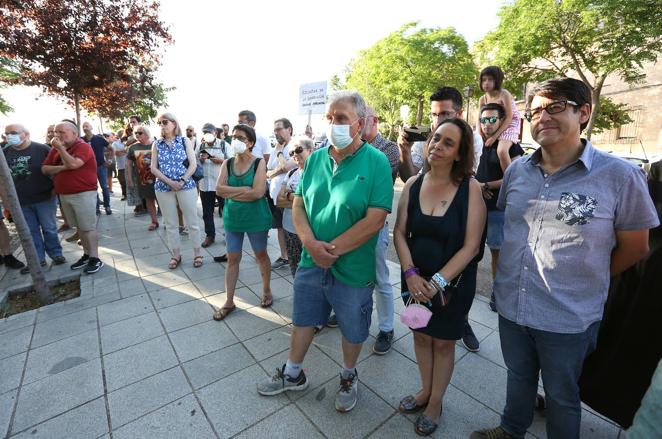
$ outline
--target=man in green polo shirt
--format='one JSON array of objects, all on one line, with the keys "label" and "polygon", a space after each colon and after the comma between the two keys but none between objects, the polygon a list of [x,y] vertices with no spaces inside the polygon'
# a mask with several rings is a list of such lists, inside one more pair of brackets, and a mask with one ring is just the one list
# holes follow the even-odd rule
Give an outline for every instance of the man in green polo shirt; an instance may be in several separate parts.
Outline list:
[{"label": "man in green polo shirt", "polygon": [[391,209],[393,192],[391,171],[387,156],[360,138],[366,125],[367,107],[362,97],[356,92],[340,92],[330,98],[326,114],[328,123],[327,134],[330,146],[318,150],[308,158],[293,202],[293,222],[304,247],[301,262],[295,278],[292,320],[294,326],[288,359],[269,382],[258,384],[258,392],[263,395],[276,395],[288,390],[301,391],[309,386],[301,364],[313,338],[315,326],[324,325],[333,309],[342,333],[343,367],[340,374],[340,388],[336,396],[335,409],[345,413],[354,408],[358,395],[358,375],[355,367],[363,342],[367,339],[372,310],[372,293],[376,279],[375,250],[378,235]]}]

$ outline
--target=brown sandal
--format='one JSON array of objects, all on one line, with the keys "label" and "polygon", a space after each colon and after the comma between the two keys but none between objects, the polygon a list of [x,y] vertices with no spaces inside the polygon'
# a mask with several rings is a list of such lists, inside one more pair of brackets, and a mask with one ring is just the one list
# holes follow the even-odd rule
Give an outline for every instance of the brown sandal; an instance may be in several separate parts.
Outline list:
[{"label": "brown sandal", "polygon": [[224,307],[220,308],[214,312],[213,317],[214,320],[219,321],[224,319],[225,318],[236,309],[236,305],[231,307]]},{"label": "brown sandal", "polygon": [[159,223],[151,223],[149,227],[148,228],[149,231],[153,231],[159,228]]},{"label": "brown sandal", "polygon": [[202,266],[203,264],[202,259],[203,261],[203,256],[196,256],[195,258],[194,256],[193,266],[194,268],[198,268]]},{"label": "brown sandal", "polygon": [[269,295],[264,295],[262,299],[261,300],[260,306],[263,308],[265,308],[270,307],[273,303],[273,297],[271,293],[267,294]]},{"label": "brown sandal", "polygon": [[172,257],[169,263],[168,268],[172,270],[176,269],[179,265],[180,264],[182,259],[181,256],[178,259],[174,257]]}]

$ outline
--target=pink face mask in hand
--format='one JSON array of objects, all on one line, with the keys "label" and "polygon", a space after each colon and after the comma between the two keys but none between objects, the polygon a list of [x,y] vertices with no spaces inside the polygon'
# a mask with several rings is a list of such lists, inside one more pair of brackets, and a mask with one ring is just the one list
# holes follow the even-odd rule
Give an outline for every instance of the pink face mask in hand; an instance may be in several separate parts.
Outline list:
[{"label": "pink face mask in hand", "polygon": [[412,329],[419,329],[427,326],[432,316],[432,312],[426,307],[417,302],[413,304],[412,296],[410,295],[404,312],[400,316],[401,322]]}]

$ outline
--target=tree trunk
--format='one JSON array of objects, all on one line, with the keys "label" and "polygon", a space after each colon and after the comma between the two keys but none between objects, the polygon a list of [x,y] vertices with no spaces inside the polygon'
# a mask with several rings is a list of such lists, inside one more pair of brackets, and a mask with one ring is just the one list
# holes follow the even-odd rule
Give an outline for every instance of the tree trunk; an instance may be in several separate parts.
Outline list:
[{"label": "tree trunk", "polygon": [[76,116],[76,124],[80,134],[81,120],[81,116],[80,97],[78,93],[76,93],[74,97]]},{"label": "tree trunk", "polygon": [[422,120],[424,107],[424,97],[423,95],[419,95],[418,100],[417,112],[416,121],[416,126],[420,126]]},{"label": "tree trunk", "polygon": [[29,228],[23,215],[13,181],[4,153],[0,153],[0,188],[3,188],[0,193],[6,206],[10,212],[17,230],[25,255],[27,264],[30,269],[30,273],[33,280],[35,290],[38,295],[41,306],[53,303],[53,298],[45,279]]},{"label": "tree trunk", "polygon": [[592,88],[592,110],[590,118],[588,124],[586,128],[586,137],[589,141],[591,138],[592,132],[594,128],[598,114],[600,110],[600,97],[603,86],[606,78],[606,74],[596,77],[595,84]]}]

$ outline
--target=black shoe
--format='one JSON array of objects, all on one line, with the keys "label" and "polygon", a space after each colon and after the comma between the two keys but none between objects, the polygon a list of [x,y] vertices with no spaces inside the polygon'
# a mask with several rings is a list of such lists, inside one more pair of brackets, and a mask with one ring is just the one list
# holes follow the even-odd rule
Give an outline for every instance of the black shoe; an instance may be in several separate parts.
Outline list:
[{"label": "black shoe", "polygon": [[496,308],[494,292],[492,292],[489,304],[491,311],[496,312],[497,312],[497,308]]},{"label": "black shoe", "polygon": [[20,269],[26,266],[25,265],[25,264],[17,259],[11,254],[10,254],[3,257],[3,261],[7,268],[14,269]]},{"label": "black shoe", "polygon": [[474,333],[468,321],[465,321],[465,331],[464,335],[462,339],[463,344],[468,351],[473,352],[478,352],[480,348],[479,342]]},{"label": "black shoe", "polygon": [[56,256],[52,258],[53,264],[54,265],[61,265],[65,263],[66,262],[66,258],[64,256],[60,255],[61,256]]},{"label": "black shoe", "polygon": [[224,255],[213,257],[214,262],[220,263],[225,262],[227,262],[228,258],[227,259],[227,254],[224,254]]},{"label": "black shoe", "polygon": [[87,266],[89,260],[89,256],[84,254],[80,259],[70,266],[71,269],[74,270],[80,269]]},{"label": "black shoe", "polygon": [[337,317],[335,314],[331,314],[326,324],[327,327],[334,328],[338,327]]},{"label": "black shoe", "polygon": [[[22,274],[26,274],[30,273],[30,269],[29,266],[24,266],[26,267],[21,268],[20,273]],[[43,267],[44,267],[47,265],[46,261],[43,261],[39,264]]]},{"label": "black shoe", "polygon": [[392,346],[392,342],[394,337],[394,331],[392,330],[388,332],[380,331],[378,335],[375,343],[373,347],[373,352],[379,355],[383,355],[389,352]]},{"label": "black shoe", "polygon": [[84,272],[87,274],[92,274],[98,272],[104,265],[104,264],[100,259],[96,258],[89,258],[88,262],[85,268],[84,267]]},{"label": "black shoe", "polygon": [[106,207],[105,210],[106,215],[111,215],[112,213],[112,211],[110,207]]},{"label": "black shoe", "polygon": [[517,439],[511,435],[506,432],[500,427],[490,429],[486,429],[472,432],[469,439]]}]

